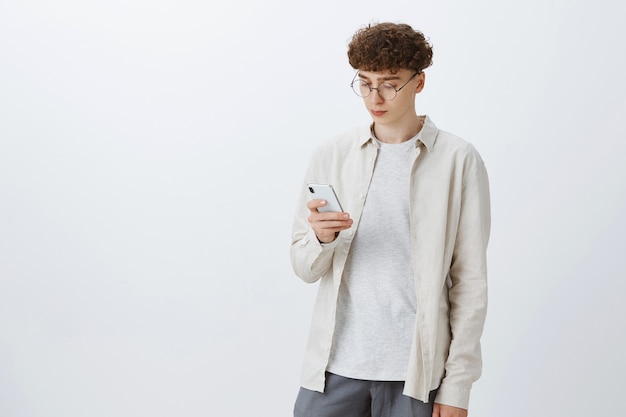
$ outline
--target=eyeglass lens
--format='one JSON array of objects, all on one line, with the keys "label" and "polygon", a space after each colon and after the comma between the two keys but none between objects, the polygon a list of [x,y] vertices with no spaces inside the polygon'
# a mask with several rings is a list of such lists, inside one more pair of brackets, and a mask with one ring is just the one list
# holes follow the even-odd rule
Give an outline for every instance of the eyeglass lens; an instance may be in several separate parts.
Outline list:
[{"label": "eyeglass lens", "polygon": [[354,81],[353,86],[352,86],[355,93],[359,96],[364,98],[369,96],[372,92],[372,90],[377,90],[379,94],[383,99],[390,100],[396,97],[396,90],[392,85],[388,83],[384,83],[380,84],[377,88],[372,88],[369,83],[359,79]]}]

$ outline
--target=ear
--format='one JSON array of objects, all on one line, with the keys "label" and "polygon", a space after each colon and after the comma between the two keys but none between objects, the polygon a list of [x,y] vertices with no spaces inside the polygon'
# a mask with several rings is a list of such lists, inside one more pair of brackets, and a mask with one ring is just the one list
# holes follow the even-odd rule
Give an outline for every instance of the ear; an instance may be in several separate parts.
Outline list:
[{"label": "ear", "polygon": [[416,76],[416,77],[418,81],[416,86],[415,93],[416,94],[420,93],[423,89],[425,84],[425,73],[423,72],[422,72]]}]

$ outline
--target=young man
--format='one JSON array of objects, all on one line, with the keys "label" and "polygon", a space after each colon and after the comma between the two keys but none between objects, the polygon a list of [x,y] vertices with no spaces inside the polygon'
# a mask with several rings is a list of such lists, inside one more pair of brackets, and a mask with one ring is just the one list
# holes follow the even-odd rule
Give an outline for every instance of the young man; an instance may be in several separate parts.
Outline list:
[{"label": "young man", "polygon": [[[422,33],[405,24],[381,23],[358,30],[348,46],[349,63],[357,72],[351,85],[374,120],[368,127],[352,130],[319,146],[310,160],[293,226],[291,258],[295,273],[306,282],[320,282],[294,415],[298,417],[466,417],[471,386],[481,373],[480,341],[487,307],[486,252],[490,228],[490,208],[488,178],[482,158],[471,144],[436,127],[429,117],[417,115],[414,102],[426,83],[424,71],[432,62],[432,49]],[[307,183],[332,184],[345,212],[320,212],[326,201],[309,198]]]}]

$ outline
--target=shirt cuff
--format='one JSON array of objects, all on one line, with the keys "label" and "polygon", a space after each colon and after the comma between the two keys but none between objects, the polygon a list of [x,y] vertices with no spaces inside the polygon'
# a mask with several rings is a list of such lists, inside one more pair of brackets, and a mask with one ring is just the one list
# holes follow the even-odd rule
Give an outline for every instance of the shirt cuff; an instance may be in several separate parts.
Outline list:
[{"label": "shirt cuff", "polygon": [[434,402],[463,409],[467,410],[469,405],[470,390],[466,388],[442,383],[438,389],[437,395]]}]

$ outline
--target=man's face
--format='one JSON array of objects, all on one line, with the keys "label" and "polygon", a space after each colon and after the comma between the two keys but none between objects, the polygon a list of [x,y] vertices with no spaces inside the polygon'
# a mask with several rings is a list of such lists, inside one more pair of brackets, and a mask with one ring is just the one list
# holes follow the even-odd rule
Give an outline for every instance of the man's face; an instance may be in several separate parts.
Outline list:
[{"label": "man's face", "polygon": [[[424,73],[415,74],[412,70],[403,69],[393,73],[386,71],[379,72],[361,71],[358,72],[357,78],[369,84],[373,89],[368,96],[363,98],[364,103],[375,123],[382,125],[393,125],[411,121],[416,116],[415,109],[415,95],[423,90],[424,82]],[[389,89],[389,86],[398,91],[393,99],[385,99],[385,92],[381,95],[378,89],[393,93],[394,91]],[[367,86],[364,91],[367,92]]]}]

